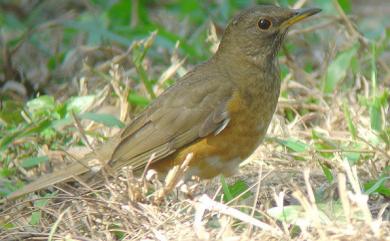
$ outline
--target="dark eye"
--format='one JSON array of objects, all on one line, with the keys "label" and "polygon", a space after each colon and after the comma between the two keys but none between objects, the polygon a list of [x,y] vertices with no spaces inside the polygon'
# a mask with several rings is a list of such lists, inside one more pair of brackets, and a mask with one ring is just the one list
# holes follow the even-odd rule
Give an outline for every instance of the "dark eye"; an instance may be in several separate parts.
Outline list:
[{"label": "dark eye", "polygon": [[272,26],[272,22],[270,20],[263,18],[259,20],[258,23],[258,27],[262,30],[267,30]]}]

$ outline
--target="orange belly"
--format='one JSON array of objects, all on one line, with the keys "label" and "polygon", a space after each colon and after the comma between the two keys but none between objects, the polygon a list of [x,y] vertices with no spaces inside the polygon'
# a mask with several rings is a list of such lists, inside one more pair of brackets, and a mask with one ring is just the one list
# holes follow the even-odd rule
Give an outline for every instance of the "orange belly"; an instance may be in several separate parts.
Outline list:
[{"label": "orange belly", "polygon": [[167,157],[152,164],[151,168],[155,169],[160,172],[166,173],[171,168],[175,165],[180,165],[189,153],[193,153],[193,157],[189,165],[189,169],[186,177],[197,176],[208,179],[218,175],[221,173],[225,175],[231,175],[237,170],[239,163],[246,159],[256,148],[260,143],[264,136],[269,122],[269,118],[263,118],[259,116],[259,113],[255,113],[249,109],[245,109],[240,101],[231,102],[229,107],[230,113],[230,120],[227,126],[217,135],[211,134],[205,138],[199,140],[184,147]]}]

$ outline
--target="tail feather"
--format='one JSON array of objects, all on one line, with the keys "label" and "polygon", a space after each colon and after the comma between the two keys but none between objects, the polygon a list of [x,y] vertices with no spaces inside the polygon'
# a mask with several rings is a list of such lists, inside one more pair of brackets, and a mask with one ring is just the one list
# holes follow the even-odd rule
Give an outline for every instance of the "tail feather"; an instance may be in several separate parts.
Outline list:
[{"label": "tail feather", "polygon": [[8,200],[12,200],[29,193],[43,189],[50,186],[70,179],[73,177],[80,175],[89,171],[89,168],[79,162],[75,162],[61,170],[53,172],[53,173],[45,175],[30,183],[18,190],[12,193],[4,199]]}]

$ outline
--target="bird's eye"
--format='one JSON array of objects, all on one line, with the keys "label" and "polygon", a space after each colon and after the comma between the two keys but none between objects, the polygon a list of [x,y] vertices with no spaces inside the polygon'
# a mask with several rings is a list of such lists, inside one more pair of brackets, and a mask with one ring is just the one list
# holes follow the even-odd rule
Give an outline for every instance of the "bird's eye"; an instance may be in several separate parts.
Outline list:
[{"label": "bird's eye", "polygon": [[272,22],[269,20],[265,18],[263,18],[259,20],[258,23],[258,27],[262,30],[267,30],[272,26]]}]

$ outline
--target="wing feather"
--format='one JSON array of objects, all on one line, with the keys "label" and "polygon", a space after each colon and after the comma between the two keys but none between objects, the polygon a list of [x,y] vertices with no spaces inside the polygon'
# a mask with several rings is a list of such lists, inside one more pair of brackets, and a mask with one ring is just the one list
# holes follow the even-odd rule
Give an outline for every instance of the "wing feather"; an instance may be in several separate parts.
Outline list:
[{"label": "wing feather", "polygon": [[223,86],[218,78],[222,76],[210,74],[206,76],[202,75],[198,75],[195,73],[202,73],[202,70],[197,70],[186,75],[181,81],[169,89],[139,117],[122,132],[121,137],[121,141],[117,146],[112,156],[111,165],[115,168],[130,165],[135,169],[144,167],[152,154],[156,155],[154,161],[164,158],[168,156],[178,149],[212,133],[217,134],[227,126],[229,122],[229,118],[227,110],[227,104],[233,93],[233,86],[229,85],[228,80]]}]

